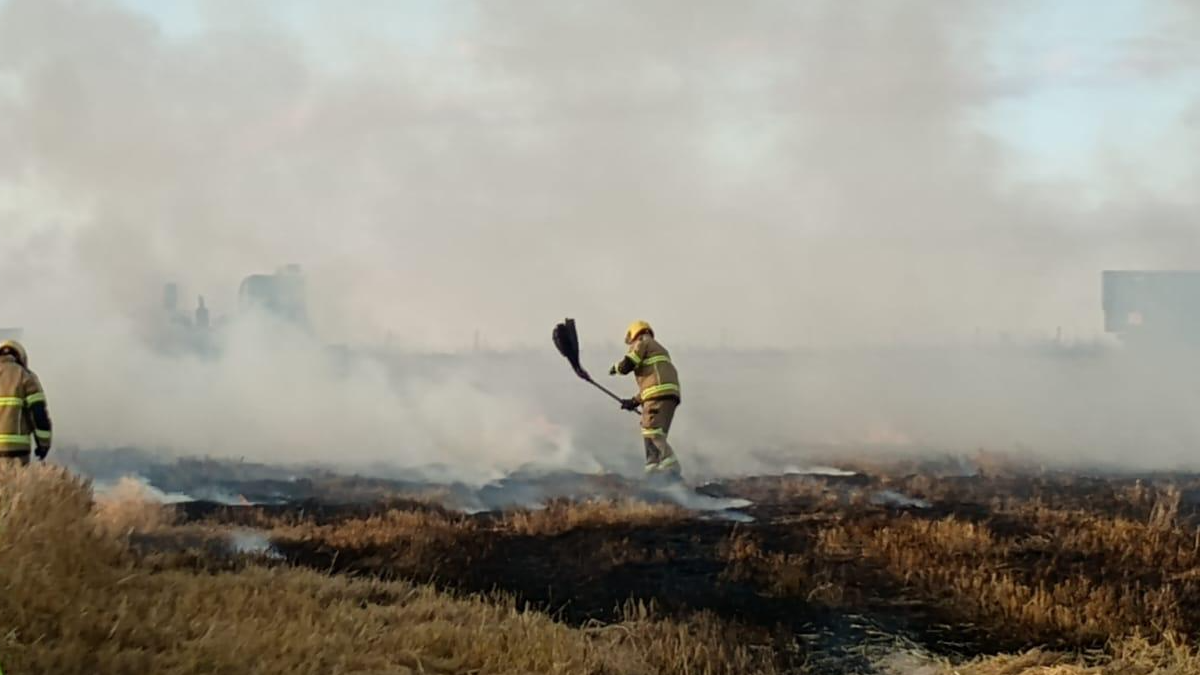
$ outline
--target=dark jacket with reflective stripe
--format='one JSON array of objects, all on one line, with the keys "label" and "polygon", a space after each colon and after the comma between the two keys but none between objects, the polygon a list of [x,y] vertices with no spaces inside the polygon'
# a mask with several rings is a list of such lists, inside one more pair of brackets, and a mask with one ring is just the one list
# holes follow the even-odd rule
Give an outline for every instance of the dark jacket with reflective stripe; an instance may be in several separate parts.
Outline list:
[{"label": "dark jacket with reflective stripe", "polygon": [[30,453],[33,441],[40,448],[49,449],[51,445],[51,426],[45,394],[39,380],[35,374],[22,366],[12,356],[0,355],[0,454]]},{"label": "dark jacket with reflective stripe", "polygon": [[649,334],[644,333],[634,341],[625,357],[616,364],[617,371],[622,374],[634,373],[639,389],[638,401],[645,401],[662,398],[674,398],[681,401],[681,389],[677,370],[671,361],[668,351]]}]

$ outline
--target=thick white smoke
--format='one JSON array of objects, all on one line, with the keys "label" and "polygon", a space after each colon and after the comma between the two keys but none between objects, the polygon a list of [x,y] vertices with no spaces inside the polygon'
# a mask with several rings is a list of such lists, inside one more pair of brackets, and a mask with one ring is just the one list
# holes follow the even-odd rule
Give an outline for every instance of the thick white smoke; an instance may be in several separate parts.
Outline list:
[{"label": "thick white smoke", "polygon": [[[265,459],[439,463],[482,476],[533,460],[582,467],[637,462],[633,424],[570,379],[552,352],[492,365],[479,357],[439,368],[401,367],[384,357],[337,370],[318,343],[284,340],[237,323],[219,364],[159,356],[142,339],[163,281],[179,280],[189,296],[205,294],[215,314],[234,314],[236,285],[244,275],[299,261],[308,270],[318,342],[424,352],[461,352],[473,343],[549,350],[548,327],[565,314],[579,315],[592,340],[617,334],[632,317],[652,319],[669,346],[820,347],[764,366],[730,353],[681,352],[687,391],[679,432],[701,465],[714,472],[745,470],[752,450],[800,453],[840,444],[891,443],[950,450],[1026,446],[1051,456],[1119,458],[1144,442],[1146,462],[1173,463],[1198,437],[1185,414],[1193,394],[1177,378],[1147,379],[1145,367],[1101,363],[1081,370],[1052,360],[894,347],[848,353],[831,346],[966,343],[977,333],[1094,335],[1099,329],[1099,270],[1109,267],[1194,267],[1196,189],[1163,193],[1118,180],[1100,202],[1081,200],[1079,185],[1013,180],[1009,149],[972,123],[981,111],[1024,87],[995,73],[987,48],[1004,22],[1039,5],[928,1],[866,7],[844,2],[452,2],[422,10],[349,10],[285,4],[203,3],[189,30],[169,32],[153,17],[105,0],[3,0],[0,8],[0,324],[24,325],[37,366],[51,390],[64,442],[90,446],[130,445]],[[1184,4],[1160,5],[1137,52],[1142,75],[1156,78],[1155,44],[1180,68],[1196,68],[1196,54],[1173,37],[1197,20]],[[1194,117],[1168,134],[1180,144],[1198,144]],[[620,353],[590,352],[597,368]]]}]

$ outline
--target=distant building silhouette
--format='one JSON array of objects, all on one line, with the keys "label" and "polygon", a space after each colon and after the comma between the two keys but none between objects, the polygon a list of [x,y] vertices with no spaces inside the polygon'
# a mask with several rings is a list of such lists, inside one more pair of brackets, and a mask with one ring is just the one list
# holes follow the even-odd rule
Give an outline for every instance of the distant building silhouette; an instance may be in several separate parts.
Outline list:
[{"label": "distant building silhouette", "polygon": [[1112,270],[1102,272],[1105,331],[1118,335],[1123,341],[1141,343],[1181,343],[1200,344],[1200,271],[1157,270],[1153,271],[1119,271]]},{"label": "distant building silhouette", "polygon": [[253,275],[246,278],[242,283],[239,290],[239,311],[243,313],[261,312],[307,330],[309,326],[305,278],[299,265],[288,265],[281,268],[273,275]]},{"label": "distant building silhouette", "polygon": [[204,296],[198,296],[198,305],[195,311],[195,322],[194,324],[196,328],[206,330],[210,327],[210,315],[205,303]]}]

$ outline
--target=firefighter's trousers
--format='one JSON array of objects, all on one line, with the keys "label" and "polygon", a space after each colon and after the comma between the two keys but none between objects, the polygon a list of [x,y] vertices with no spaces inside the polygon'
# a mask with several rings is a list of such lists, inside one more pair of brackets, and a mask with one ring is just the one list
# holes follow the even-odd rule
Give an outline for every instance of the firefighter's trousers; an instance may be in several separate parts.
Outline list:
[{"label": "firefighter's trousers", "polygon": [[645,448],[647,473],[663,472],[678,475],[680,471],[680,466],[677,458],[668,441],[668,436],[678,403],[676,398],[661,398],[643,402],[642,408],[641,431]]}]

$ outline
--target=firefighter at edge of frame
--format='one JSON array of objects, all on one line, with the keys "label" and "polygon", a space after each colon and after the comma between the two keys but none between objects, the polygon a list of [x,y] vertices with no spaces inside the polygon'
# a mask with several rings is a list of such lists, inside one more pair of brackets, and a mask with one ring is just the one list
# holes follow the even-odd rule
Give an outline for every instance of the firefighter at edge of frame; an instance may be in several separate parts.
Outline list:
[{"label": "firefighter at edge of frame", "polygon": [[0,459],[18,460],[23,466],[30,462],[31,447],[36,447],[35,451],[39,460],[43,460],[51,449],[52,427],[48,411],[46,395],[37,376],[29,370],[27,353],[20,343],[11,340],[0,342]]},{"label": "firefighter at edge of frame", "polygon": [[627,354],[610,369],[610,375],[634,375],[640,391],[635,397],[622,400],[622,409],[633,410],[642,405],[641,430],[646,458],[645,470],[648,475],[665,475],[675,479],[680,479],[681,468],[677,457],[668,441],[668,435],[677,408],[681,402],[681,391],[678,374],[667,350],[657,341],[650,325],[644,321],[635,321],[628,328],[624,339],[628,347]]}]

